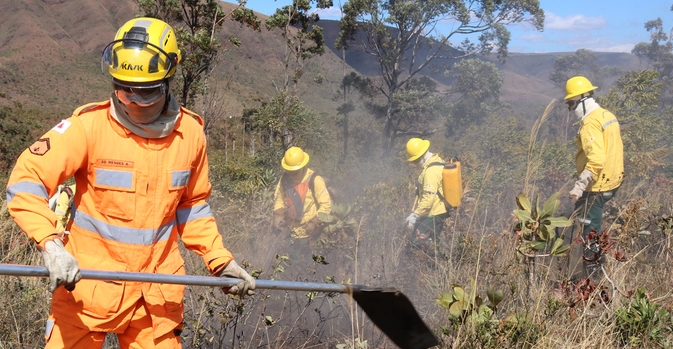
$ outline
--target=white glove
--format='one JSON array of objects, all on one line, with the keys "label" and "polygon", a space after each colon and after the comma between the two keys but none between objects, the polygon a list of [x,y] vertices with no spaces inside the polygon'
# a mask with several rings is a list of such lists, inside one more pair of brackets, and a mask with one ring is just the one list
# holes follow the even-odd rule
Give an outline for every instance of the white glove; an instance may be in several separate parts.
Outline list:
[{"label": "white glove", "polygon": [[576,202],[582,195],[591,181],[593,177],[592,173],[589,170],[585,169],[580,173],[579,178],[575,183],[574,187],[569,193],[570,197],[573,202]]},{"label": "white glove", "polygon": [[220,274],[220,277],[238,278],[243,280],[236,284],[238,285],[233,286],[230,288],[223,288],[223,291],[232,294],[238,294],[239,296],[250,295],[254,294],[253,290],[255,289],[255,279],[251,276],[233,260],[231,260]]},{"label": "white glove", "polygon": [[45,265],[49,272],[50,281],[49,290],[53,293],[58,286],[63,285],[69,291],[74,290],[76,284],[81,278],[77,260],[69,252],[65,250],[62,239],[56,239],[45,242],[43,251],[41,250]]},{"label": "white glove", "polygon": [[412,230],[417,221],[419,217],[419,215],[415,213],[411,213],[406,219],[407,226]]}]

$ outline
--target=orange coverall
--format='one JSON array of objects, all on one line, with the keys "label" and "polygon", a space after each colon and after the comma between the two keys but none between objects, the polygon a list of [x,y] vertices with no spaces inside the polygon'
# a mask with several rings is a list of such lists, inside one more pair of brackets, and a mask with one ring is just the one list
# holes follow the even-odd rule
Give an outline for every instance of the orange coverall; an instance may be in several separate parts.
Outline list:
[{"label": "orange coverall", "polygon": [[[185,274],[184,263],[178,249],[178,236],[186,247],[202,257],[211,272],[233,260],[232,254],[225,248],[206,199],[210,196],[211,185],[208,179],[208,166],[203,121],[199,116],[183,108],[172,133],[161,139],[147,139],[130,132],[109,115],[110,101],[84,105],[44,135],[20,156],[8,182],[7,203],[10,213],[22,230],[38,244],[56,233],[56,215],[46,204],[62,182],[74,175],[77,188],[65,247],[77,260],[81,269],[174,274]],[[124,333],[139,305],[143,305],[151,319],[152,336],[159,338],[179,328],[183,319],[183,302],[184,286],[151,283],[81,280],[71,292],[59,286],[53,294],[51,319],[91,331]]]}]

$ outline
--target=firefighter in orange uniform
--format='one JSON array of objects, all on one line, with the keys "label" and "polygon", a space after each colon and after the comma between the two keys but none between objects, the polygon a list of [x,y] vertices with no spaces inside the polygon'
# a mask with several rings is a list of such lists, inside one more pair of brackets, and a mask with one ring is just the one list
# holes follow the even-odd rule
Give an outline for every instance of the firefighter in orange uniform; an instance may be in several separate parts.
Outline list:
[{"label": "firefighter in orange uniform", "polygon": [[[79,268],[88,269],[185,275],[184,261],[178,251],[178,238],[192,251],[201,256],[212,274],[243,279],[235,286],[224,291],[241,295],[250,294],[256,281],[235,262],[231,253],[225,248],[209,206],[206,201],[211,192],[202,117],[181,107],[170,91],[170,84],[181,58],[174,30],[167,24],[154,18],[135,18],[124,24],[103,53],[102,68],[111,75],[114,88],[109,101],[84,105],[48,132],[21,155],[10,177],[7,188],[7,202],[10,213],[17,223],[38,245],[50,274],[49,290],[53,292],[51,312],[46,325],[46,348],[101,348],[107,332],[116,332],[121,348],[181,348],[180,335],[182,325],[184,286],[152,283],[80,280]],[[60,184],[73,175],[77,186],[72,209],[72,219],[62,234],[56,228],[56,216],[47,203]]]}]

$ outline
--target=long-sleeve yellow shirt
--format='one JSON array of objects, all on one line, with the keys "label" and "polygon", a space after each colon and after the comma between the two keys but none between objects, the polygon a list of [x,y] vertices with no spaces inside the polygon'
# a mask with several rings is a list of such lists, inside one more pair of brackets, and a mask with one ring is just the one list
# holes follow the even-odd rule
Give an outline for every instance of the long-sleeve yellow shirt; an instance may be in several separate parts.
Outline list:
[{"label": "long-sleeve yellow shirt", "polygon": [[620,186],[624,178],[623,147],[619,124],[615,116],[610,112],[602,108],[598,108],[587,115],[581,123],[578,133],[577,142],[578,151],[576,155],[576,170],[579,175],[585,168],[592,173],[593,178],[586,191],[601,192],[612,190]]},{"label": "long-sleeve yellow shirt", "polygon": [[[329,214],[331,211],[331,200],[323,178],[317,174],[314,179],[314,183],[315,195],[311,190],[311,186],[307,191],[303,205],[304,211],[303,218],[299,221],[292,221],[288,223],[296,238],[303,238],[307,237],[305,226],[306,223],[318,215],[319,212]],[[285,201],[285,193],[282,187],[281,181],[278,182],[275,193],[274,211],[282,210],[286,210]],[[300,183],[307,182],[314,173],[314,171],[308,168]]]},{"label": "long-sleeve yellow shirt", "polygon": [[437,154],[433,154],[425,163],[422,171],[417,180],[417,195],[414,204],[413,212],[422,217],[427,216],[436,216],[447,212],[444,204],[437,194],[439,191],[443,196],[442,179],[442,174],[443,166],[429,166],[430,164],[443,161]]}]

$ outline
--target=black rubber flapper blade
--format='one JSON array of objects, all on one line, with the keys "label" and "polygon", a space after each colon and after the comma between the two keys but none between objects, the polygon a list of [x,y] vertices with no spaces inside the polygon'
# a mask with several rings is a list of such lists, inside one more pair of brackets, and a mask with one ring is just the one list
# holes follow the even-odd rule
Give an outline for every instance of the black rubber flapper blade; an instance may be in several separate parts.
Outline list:
[{"label": "black rubber flapper blade", "polygon": [[385,334],[398,346],[403,349],[423,349],[432,347],[439,344],[436,338],[420,317],[410,300],[399,290],[390,288],[381,289],[363,287],[353,290],[352,297],[364,311],[375,325]]},{"label": "black rubber flapper blade", "polygon": [[[403,349],[425,349],[438,345],[437,339],[419,316],[409,299],[397,289],[391,288],[376,289],[361,285],[349,285],[272,280],[258,280],[256,282],[256,289],[273,289],[278,290],[346,293],[351,295],[375,325],[397,345]],[[80,269],[82,279],[112,281],[126,281],[156,283],[224,287],[232,287],[242,280],[241,279],[204,276],[160,274],[147,273],[107,271]],[[48,277],[49,273],[46,267],[6,264],[0,264],[0,275]]]}]

